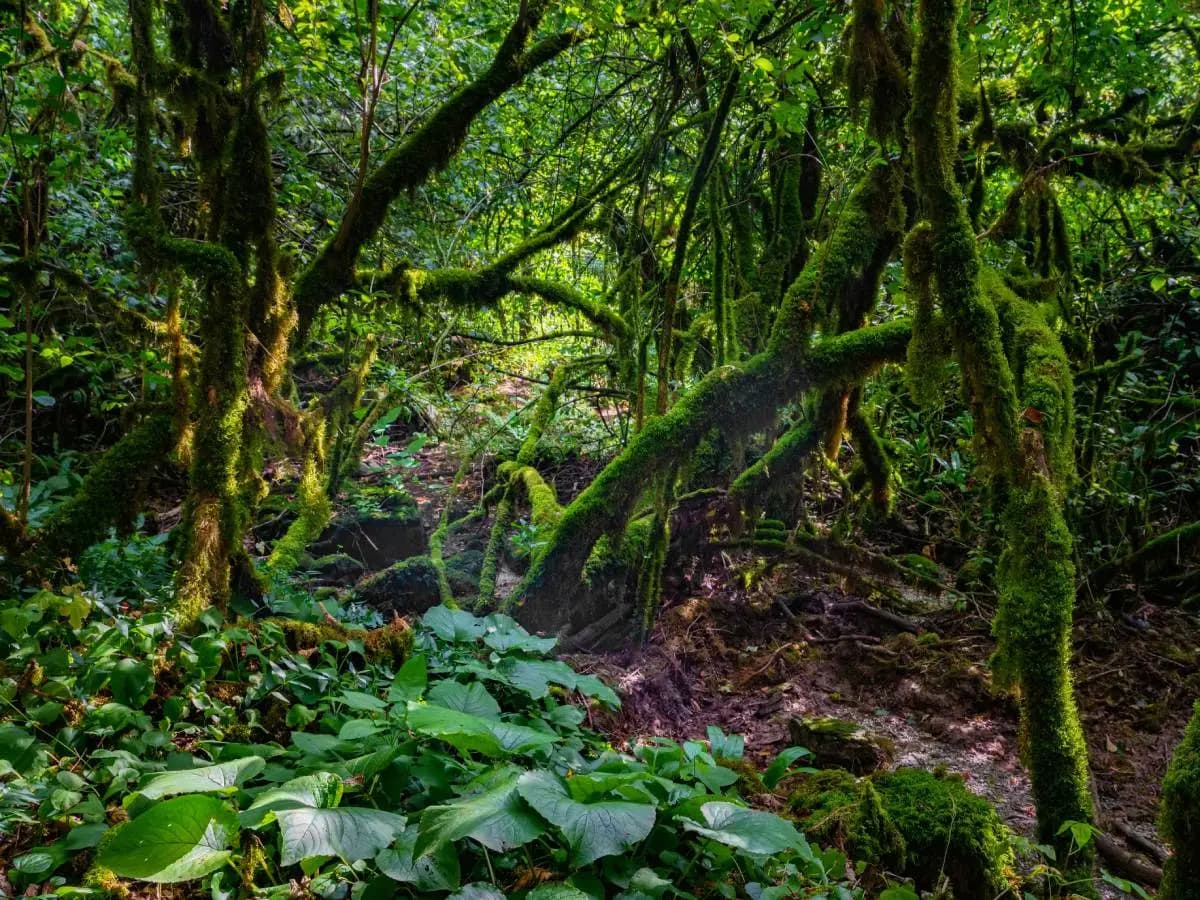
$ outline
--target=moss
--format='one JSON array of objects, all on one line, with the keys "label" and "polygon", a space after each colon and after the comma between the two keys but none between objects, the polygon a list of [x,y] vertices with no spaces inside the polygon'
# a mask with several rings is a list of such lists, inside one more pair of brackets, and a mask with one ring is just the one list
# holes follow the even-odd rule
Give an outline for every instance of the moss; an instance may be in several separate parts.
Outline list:
[{"label": "moss", "polygon": [[[1000,603],[994,627],[999,647],[995,665],[999,683],[1018,683],[1021,689],[1024,742],[1038,813],[1039,839],[1060,846],[1059,863],[1068,866],[1069,839],[1056,834],[1064,821],[1090,821],[1093,813],[1090,797],[1085,740],[1074,703],[1069,665],[1072,612],[1075,590],[1072,542],[1053,487],[1044,476],[1035,476],[1028,488],[1013,488],[1003,516],[1007,544],[998,565]],[[1090,860],[1077,860],[1078,866],[1089,866]]]},{"label": "moss", "polygon": [[934,889],[943,871],[950,880],[956,900],[989,900],[1008,891],[1015,859],[1010,845],[1010,833],[990,804],[967,789],[961,780],[916,769],[902,769],[875,776],[872,780],[882,802],[883,809],[904,839],[906,850],[904,871],[924,887]]},{"label": "moss", "polygon": [[154,416],[136,426],[101,456],[88,472],[76,494],[56,509],[40,533],[33,554],[46,563],[59,556],[75,556],[88,546],[102,540],[113,525],[125,531],[132,526],[141,492],[149,478],[170,454],[174,439],[171,420],[168,416]]},{"label": "moss", "polygon": [[869,780],[860,780],[845,770],[833,769],[803,776],[789,800],[789,809],[798,819],[804,831],[821,843],[841,847],[857,861],[892,870],[903,870],[906,858],[906,843],[899,830],[883,809],[879,795]]},{"label": "moss", "polygon": [[411,647],[412,641],[412,630],[403,619],[395,619],[390,623],[379,628],[368,630],[347,627],[332,621],[316,623],[284,618],[270,618],[262,621],[261,625],[273,626],[283,632],[288,647],[293,653],[316,649],[326,642],[347,643],[351,641],[361,642],[369,657],[374,661],[401,664]]},{"label": "moss", "polygon": [[908,97],[908,83],[907,74],[884,30],[884,0],[854,0],[845,65],[849,97],[852,108],[857,108],[865,102],[869,104],[868,132],[882,143],[892,137],[901,138]]},{"label": "moss", "polygon": [[1168,859],[1164,868],[1164,878],[1158,897],[1162,900],[1198,900],[1200,896],[1200,701],[1196,701],[1190,721],[1169,765],[1163,782],[1160,830],[1162,837],[1174,848],[1174,855]]},{"label": "moss", "polygon": [[989,900],[1008,893],[1015,863],[1008,830],[988,801],[971,793],[959,779],[916,769],[903,769],[859,779],[840,769],[803,776],[788,805],[805,831],[818,840],[843,847],[855,861],[912,877],[921,890],[936,890],[945,874],[958,900]]},{"label": "moss", "polygon": [[316,455],[311,452],[305,459],[303,472],[297,491],[297,516],[283,536],[277,541],[266,563],[266,569],[271,576],[287,575],[295,570],[306,547],[316,539],[328,523],[332,513],[332,507],[318,473]]}]

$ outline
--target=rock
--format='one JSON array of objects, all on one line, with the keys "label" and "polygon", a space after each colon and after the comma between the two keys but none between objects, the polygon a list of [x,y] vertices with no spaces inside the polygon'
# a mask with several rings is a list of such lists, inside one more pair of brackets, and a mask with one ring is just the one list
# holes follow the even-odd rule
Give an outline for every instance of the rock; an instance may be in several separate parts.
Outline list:
[{"label": "rock", "polygon": [[398,492],[387,497],[376,512],[343,514],[328,527],[309,550],[315,557],[342,552],[359,561],[368,570],[373,571],[383,569],[398,561],[427,554],[428,546],[426,535],[416,504],[407,493]]},{"label": "rock", "polygon": [[325,586],[351,586],[366,574],[366,568],[362,562],[347,554],[339,552],[326,555],[316,559],[303,566],[304,571],[312,573],[311,580],[313,584]]},{"label": "rock", "polygon": [[445,571],[451,589],[456,597],[465,597],[478,594],[484,554],[479,549],[468,549],[445,559]]},{"label": "rock", "polygon": [[370,575],[359,582],[356,589],[358,599],[387,616],[394,612],[402,615],[422,613],[441,602],[437,573],[429,556],[415,556],[396,563],[384,570]]},{"label": "rock", "polygon": [[843,768],[857,775],[867,774],[882,768],[891,762],[894,748],[887,739],[870,733],[856,723],[834,718],[805,718],[791,720],[788,727],[791,743],[808,749],[813,755],[814,764],[823,768]]}]

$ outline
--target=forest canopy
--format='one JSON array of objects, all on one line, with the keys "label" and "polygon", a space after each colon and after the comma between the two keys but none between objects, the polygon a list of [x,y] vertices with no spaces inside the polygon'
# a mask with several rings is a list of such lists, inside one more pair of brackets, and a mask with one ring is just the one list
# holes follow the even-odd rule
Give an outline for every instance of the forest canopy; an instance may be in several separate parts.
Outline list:
[{"label": "forest canopy", "polygon": [[1188,2],[888,0],[336,0],[0,0],[0,793],[0,895],[570,898],[1141,896],[1200,898],[1200,21]]}]

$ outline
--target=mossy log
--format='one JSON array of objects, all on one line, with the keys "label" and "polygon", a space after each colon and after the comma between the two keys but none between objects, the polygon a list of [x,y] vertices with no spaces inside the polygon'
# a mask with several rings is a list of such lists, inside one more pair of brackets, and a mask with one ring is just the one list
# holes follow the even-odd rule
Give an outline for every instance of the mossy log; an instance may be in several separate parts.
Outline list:
[{"label": "mossy log", "polygon": [[1196,701],[1189,724],[1168,768],[1163,784],[1162,812],[1160,818],[1160,831],[1164,840],[1174,848],[1174,855],[1166,861],[1163,880],[1159,894],[1159,900],[1200,900],[1200,701]]},{"label": "mossy log", "polygon": [[1200,547],[1200,521],[1189,523],[1167,531],[1147,541],[1138,549],[1096,569],[1087,577],[1093,590],[1102,590],[1121,572],[1130,572],[1139,575],[1143,574],[1146,567],[1151,564],[1168,560],[1182,560]]},{"label": "mossy log", "polygon": [[104,453],[88,472],[76,494],[57,508],[40,531],[30,552],[33,557],[44,564],[62,557],[75,556],[88,546],[104,538],[110,528],[128,529],[133,523],[141,490],[152,475],[170,455],[175,440],[170,416],[158,415],[147,419],[135,427]]}]

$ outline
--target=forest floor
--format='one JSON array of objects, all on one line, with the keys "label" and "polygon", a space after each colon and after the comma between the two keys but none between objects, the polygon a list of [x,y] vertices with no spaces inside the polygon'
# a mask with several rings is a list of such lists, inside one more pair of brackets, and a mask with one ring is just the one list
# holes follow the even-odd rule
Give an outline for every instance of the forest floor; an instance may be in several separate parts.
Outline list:
[{"label": "forest floor", "polygon": [[[745,736],[748,757],[765,762],[790,743],[789,722],[808,717],[831,717],[854,723],[878,739],[890,757],[889,765],[942,769],[961,775],[972,790],[988,798],[1015,831],[1031,838],[1035,819],[1028,777],[1020,761],[1018,707],[1012,696],[994,689],[988,662],[995,646],[989,630],[994,598],[904,591],[902,603],[879,614],[876,599],[855,579],[797,560],[764,563],[760,552],[700,546],[699,551],[671,559],[659,622],[643,644],[616,651],[566,654],[573,667],[605,677],[623,696],[623,710],[594,723],[619,746],[653,734],[678,739],[703,738],[709,724]],[[1074,672],[1105,829],[1121,823],[1153,841],[1159,784],[1200,688],[1200,660],[1194,618],[1167,606],[1147,603],[1120,618],[1082,604],[1076,615]],[[419,449],[405,479],[428,532],[435,528],[459,464],[441,443]],[[548,473],[564,503],[583,489],[599,467],[598,461],[577,458]],[[486,485],[488,469],[482,462],[461,479],[452,503],[462,512],[477,502]],[[399,428],[390,447],[372,449],[364,460],[362,480],[377,483],[390,474],[387,456],[408,440]],[[520,576],[502,569],[500,589]],[[476,541],[488,531],[487,521],[479,523]]]}]

